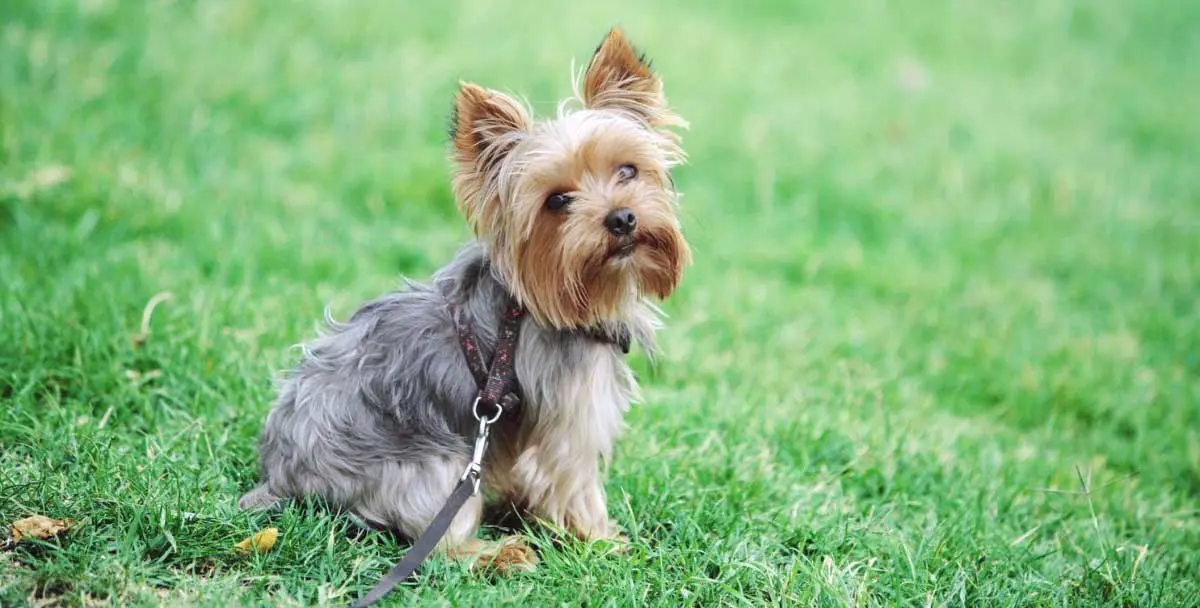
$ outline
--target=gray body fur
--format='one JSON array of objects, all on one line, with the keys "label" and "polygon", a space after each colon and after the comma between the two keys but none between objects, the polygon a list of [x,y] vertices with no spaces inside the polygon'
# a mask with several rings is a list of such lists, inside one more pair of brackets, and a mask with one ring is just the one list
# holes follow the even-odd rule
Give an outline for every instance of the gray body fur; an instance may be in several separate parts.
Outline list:
[{"label": "gray body fur", "polygon": [[[478,388],[467,366],[448,304],[453,302],[468,319],[488,361],[508,295],[479,243],[471,243],[433,277],[432,285],[408,282],[406,288],[364,304],[345,324],[328,319],[329,331],[305,346],[301,362],[283,380],[277,400],[262,429],[260,443],[261,485],[240,499],[241,508],[266,507],[283,498],[319,497],[334,507],[350,510],[370,523],[415,536],[422,531],[451,490],[468,460],[477,424],[470,410]],[[607,459],[627,403],[636,397],[636,386],[618,346],[598,341],[582,332],[546,329],[526,317],[515,357],[523,402],[519,420],[506,420],[496,427],[485,465],[485,485],[534,507],[546,502],[549,518],[578,526],[583,519],[608,516],[575,513],[592,509],[574,495],[601,492],[597,468]],[[625,321],[636,340],[649,350],[657,324],[657,309],[637,301]],[[588,403],[564,403],[561,396],[582,394]],[[570,459],[554,454],[555,450],[575,452]],[[459,535],[475,527],[465,521]]]}]

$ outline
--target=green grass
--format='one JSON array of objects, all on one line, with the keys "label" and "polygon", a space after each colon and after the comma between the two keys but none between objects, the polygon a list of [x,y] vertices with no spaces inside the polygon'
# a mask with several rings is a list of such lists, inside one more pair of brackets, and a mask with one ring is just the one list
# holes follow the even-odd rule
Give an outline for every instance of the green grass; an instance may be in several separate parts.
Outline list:
[{"label": "green grass", "polygon": [[[693,126],[685,140],[692,162],[677,173],[697,261],[673,301],[660,362],[633,357],[647,400],[633,411],[609,481],[610,507],[635,542],[629,555],[615,556],[582,545],[554,546],[545,531],[532,530],[543,563],[535,573],[495,580],[434,560],[419,585],[390,595],[388,604],[927,606],[1200,606],[1200,87],[1200,4],[1186,0],[727,2],[491,3],[232,1],[3,0],[0,20],[0,524],[37,512],[80,522],[62,538],[0,551],[0,604],[342,605],[372,585],[404,548],[316,509],[295,507],[276,517],[237,513],[234,501],[255,479],[255,436],[272,397],[271,376],[291,363],[328,303],[337,317],[396,285],[401,275],[428,277],[468,236],[449,195],[443,131],[458,78],[524,93],[544,112],[567,91],[569,61],[583,61],[611,24],[622,23],[665,76],[669,97]],[[277,550],[248,558],[232,554],[231,544],[269,524],[281,529]],[[156,307],[144,346],[133,345],[146,303],[160,291],[175,296]]]}]

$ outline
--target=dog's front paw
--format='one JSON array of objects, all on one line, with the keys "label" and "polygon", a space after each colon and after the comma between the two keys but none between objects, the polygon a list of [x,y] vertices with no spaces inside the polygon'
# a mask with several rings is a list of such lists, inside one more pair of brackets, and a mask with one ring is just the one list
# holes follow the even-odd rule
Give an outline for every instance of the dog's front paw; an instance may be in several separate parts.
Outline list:
[{"label": "dog's front paw", "polygon": [[241,497],[238,502],[238,508],[243,511],[252,510],[278,510],[282,505],[282,501],[280,497],[276,496],[270,492],[265,484],[256,487]]},{"label": "dog's front paw", "polygon": [[498,541],[487,541],[475,539],[450,552],[457,557],[471,559],[471,567],[506,575],[534,570],[539,561],[536,553],[520,536],[510,535],[502,538]]}]

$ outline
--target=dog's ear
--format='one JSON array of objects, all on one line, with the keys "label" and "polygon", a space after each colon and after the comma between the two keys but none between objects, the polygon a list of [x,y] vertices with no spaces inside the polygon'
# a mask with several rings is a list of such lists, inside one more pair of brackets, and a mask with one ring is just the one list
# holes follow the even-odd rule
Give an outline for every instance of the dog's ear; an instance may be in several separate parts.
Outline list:
[{"label": "dog's ear", "polygon": [[461,83],[456,99],[451,128],[454,149],[453,158],[456,164],[452,187],[460,209],[478,233],[481,223],[488,224],[495,221],[498,213],[496,185],[497,169],[512,150],[523,138],[531,120],[521,104],[507,95],[468,83]]},{"label": "dog's ear", "polygon": [[641,120],[653,127],[684,126],[684,122],[669,109],[663,91],[662,81],[652,70],[649,62],[637,52],[619,28],[613,28],[596,50],[585,72],[580,93],[585,106],[592,109],[604,109],[621,111]]},{"label": "dog's ear", "polygon": [[507,95],[469,83],[460,83],[452,121],[452,134],[456,161],[460,166],[460,170],[485,173],[505,156],[519,140],[522,133],[530,123],[529,116],[521,104]]}]

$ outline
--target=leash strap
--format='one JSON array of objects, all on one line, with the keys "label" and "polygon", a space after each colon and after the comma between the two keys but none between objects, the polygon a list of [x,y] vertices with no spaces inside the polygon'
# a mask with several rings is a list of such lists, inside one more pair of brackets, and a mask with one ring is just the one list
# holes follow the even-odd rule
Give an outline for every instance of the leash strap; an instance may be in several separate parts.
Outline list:
[{"label": "leash strap", "polygon": [[[519,405],[518,386],[515,369],[515,351],[525,310],[515,300],[511,300],[504,315],[490,366],[485,368],[479,346],[473,333],[457,310],[451,310],[468,366],[479,387],[479,392],[472,406],[472,411],[479,424],[471,460],[451,495],[430,524],[400,561],[364,596],[353,604],[350,608],[367,608],[386,596],[393,588],[413,575],[417,569],[434,550],[467,500],[477,493],[482,475],[482,462],[491,425],[497,422],[504,412],[515,409]],[[479,412],[481,403],[494,409],[491,413]]]},{"label": "leash strap", "polygon": [[442,508],[425,531],[412,546],[408,552],[367,594],[351,605],[351,608],[367,608],[380,600],[397,585],[410,577],[421,564],[433,551],[464,504],[475,492],[475,485],[469,476],[459,482]]}]

